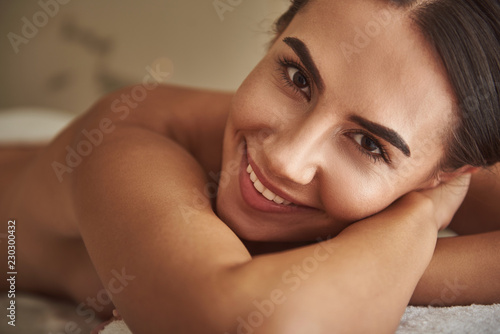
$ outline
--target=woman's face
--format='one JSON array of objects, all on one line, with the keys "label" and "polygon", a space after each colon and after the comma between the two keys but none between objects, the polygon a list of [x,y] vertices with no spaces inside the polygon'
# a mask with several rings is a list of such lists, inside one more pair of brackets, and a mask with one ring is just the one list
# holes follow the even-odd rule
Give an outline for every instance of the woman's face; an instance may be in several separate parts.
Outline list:
[{"label": "woman's face", "polygon": [[243,83],[235,95],[224,138],[223,167],[217,202],[217,211],[223,221],[243,239],[266,241],[291,241],[310,240],[336,234],[351,223],[381,211],[402,195],[413,190],[435,186],[436,180],[431,176],[443,155],[443,130],[450,124],[453,96],[443,68],[431,48],[403,12],[395,10],[378,1],[362,1],[344,0],[333,1],[313,0],[298,14],[262,60]]}]

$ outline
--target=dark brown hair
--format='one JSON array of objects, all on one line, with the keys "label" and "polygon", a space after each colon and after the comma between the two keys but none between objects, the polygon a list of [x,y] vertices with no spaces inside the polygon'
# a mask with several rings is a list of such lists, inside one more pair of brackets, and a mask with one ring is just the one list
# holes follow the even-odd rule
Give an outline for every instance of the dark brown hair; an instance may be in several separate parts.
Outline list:
[{"label": "dark brown hair", "polygon": [[[408,8],[410,17],[418,27],[431,45],[438,53],[447,72],[448,78],[454,90],[458,110],[454,115],[455,119],[447,140],[447,152],[439,168],[451,171],[467,165],[478,167],[490,166],[500,161],[500,12],[500,0],[386,0],[392,5],[403,8]],[[292,0],[289,9],[275,22],[276,38],[283,32],[295,16],[311,0]]]}]

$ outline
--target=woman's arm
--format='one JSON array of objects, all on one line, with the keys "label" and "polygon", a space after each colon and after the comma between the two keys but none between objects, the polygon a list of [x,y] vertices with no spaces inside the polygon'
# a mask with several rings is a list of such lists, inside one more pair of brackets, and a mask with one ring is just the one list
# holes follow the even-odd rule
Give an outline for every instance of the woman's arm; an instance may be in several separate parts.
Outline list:
[{"label": "woman's arm", "polygon": [[411,300],[411,304],[420,305],[447,306],[453,305],[488,304],[500,303],[500,231],[480,234],[439,239],[431,262],[416,288]]},{"label": "woman's arm", "polygon": [[410,302],[419,305],[434,305],[438,306],[463,305],[474,303],[488,304],[500,302],[500,172],[500,164],[488,169],[480,171],[472,176],[471,185],[463,203],[452,220],[450,227],[462,236],[450,238],[443,238],[438,240],[435,253],[429,266],[418,285]]},{"label": "woman's arm", "polygon": [[[262,333],[383,333],[395,331],[415,286],[430,260],[435,244],[437,231],[432,214],[432,204],[420,198],[408,196],[400,200],[387,210],[375,216],[358,222],[348,227],[335,238],[313,245],[281,253],[257,257],[252,261],[243,266],[239,273],[241,281],[248,281],[253,291],[262,291],[261,296],[270,306],[269,300],[274,303],[275,312]],[[243,319],[251,319],[251,312],[259,312],[257,305],[263,299],[257,299],[257,304],[240,315]],[[262,290],[260,277],[264,277],[268,290]],[[282,295],[282,299],[273,300],[273,294]]]},{"label": "woman's arm", "polygon": [[[386,332],[395,330],[414,289],[430,260],[434,249],[437,229],[431,201],[417,194],[407,196],[382,213],[353,225],[331,240],[287,252],[251,258],[239,240],[213,213],[207,200],[202,195],[206,181],[204,172],[191,155],[172,140],[135,124],[119,124],[78,168],[73,175],[74,199],[80,232],[99,275],[105,287],[113,278],[113,271],[123,271],[131,278],[127,286],[113,297],[113,301],[132,331],[139,333],[173,332],[178,333],[220,333],[236,331],[240,326],[253,326],[256,333],[293,333],[309,329],[313,332]],[[265,325],[259,322],[260,317],[266,320]]]},{"label": "woman's arm", "polygon": [[105,287],[113,278],[113,271],[124,272],[132,278],[122,291],[113,296],[113,302],[134,333],[208,333],[220,329],[225,312],[230,311],[222,272],[251,259],[249,254],[235,235],[212,212],[210,203],[203,193],[206,181],[204,172],[192,156],[172,140],[136,125],[118,124],[113,132],[78,169],[74,177],[74,201],[80,230],[89,254]]},{"label": "woman's arm", "polygon": [[123,291],[113,296],[113,302],[133,331],[139,333],[167,332],[186,333],[221,333],[234,331],[243,321],[250,324],[249,316],[265,301],[276,299],[283,302],[276,314],[272,314],[264,333],[291,333],[302,325],[318,324],[324,327],[317,332],[345,331],[358,332],[385,332],[395,329],[414,288],[429,262],[434,248],[437,230],[426,203],[410,199],[402,200],[396,208],[351,226],[334,239],[324,243],[282,253],[258,257],[252,260],[237,238],[211,211],[196,194],[203,192],[203,173],[190,156],[173,142],[158,135],[152,135],[139,127],[116,128],[113,138],[100,146],[80,168],[75,178],[76,202],[80,229],[88,250],[102,282],[106,285],[113,279],[112,270],[123,271],[134,278]]}]

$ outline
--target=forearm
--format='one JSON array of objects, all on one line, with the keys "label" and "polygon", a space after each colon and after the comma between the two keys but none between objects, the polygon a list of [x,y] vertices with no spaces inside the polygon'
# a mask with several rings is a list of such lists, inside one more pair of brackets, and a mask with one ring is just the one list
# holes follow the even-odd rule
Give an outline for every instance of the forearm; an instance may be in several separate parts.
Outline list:
[{"label": "forearm", "polygon": [[435,252],[430,264],[420,281],[411,299],[411,304],[422,305],[445,306],[452,305],[483,304],[500,303],[500,231],[450,238],[443,238],[438,240]]},{"label": "forearm", "polygon": [[[410,204],[398,206],[398,210],[387,211],[352,225],[335,238],[325,242],[282,253],[257,257],[237,271],[238,278],[249,291],[248,296],[257,297],[257,305],[264,297],[269,307],[275,310],[260,330],[253,328],[259,333],[301,333],[307,331],[317,333],[367,332],[374,333],[386,333],[395,330],[416,285],[432,257],[436,239],[436,227],[430,225],[428,216],[422,213],[428,209]],[[255,303],[248,303],[249,307],[240,315],[242,319],[246,319],[254,312],[261,312]]]}]

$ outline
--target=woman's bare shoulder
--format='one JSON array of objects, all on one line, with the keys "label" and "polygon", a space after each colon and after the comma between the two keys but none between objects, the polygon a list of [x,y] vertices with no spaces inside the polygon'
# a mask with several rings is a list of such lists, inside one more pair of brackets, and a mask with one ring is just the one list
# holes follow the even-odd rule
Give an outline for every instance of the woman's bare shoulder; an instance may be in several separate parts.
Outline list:
[{"label": "woman's bare shoulder", "polygon": [[224,129],[233,93],[168,85],[159,85],[149,89],[142,84],[121,89],[105,96],[98,101],[79,119],[75,123],[71,130],[76,138],[81,137],[81,133],[90,129],[101,129],[103,133],[122,125],[141,127],[154,133],[173,140],[194,156],[206,171],[214,171],[219,168]]},{"label": "woman's bare shoulder", "polygon": [[233,93],[169,85],[159,85],[149,89],[145,85],[141,84],[124,88],[107,95],[97,102],[91,109],[89,113],[93,115],[98,114],[105,114],[112,117],[116,121],[124,121],[128,123],[137,123],[158,132],[163,132],[165,126],[175,122],[175,129],[195,127],[202,121],[223,117],[224,121],[228,112]]}]

